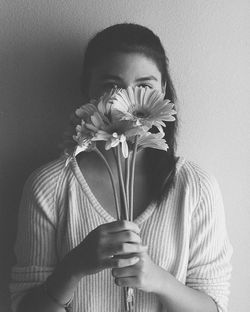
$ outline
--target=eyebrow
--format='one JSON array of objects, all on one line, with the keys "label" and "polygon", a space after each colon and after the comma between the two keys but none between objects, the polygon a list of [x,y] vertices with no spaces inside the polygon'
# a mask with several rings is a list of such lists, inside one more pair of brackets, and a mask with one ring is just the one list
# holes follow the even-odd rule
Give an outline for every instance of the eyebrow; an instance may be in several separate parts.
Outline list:
[{"label": "eyebrow", "polygon": [[[105,74],[101,75],[102,80],[103,79],[118,80],[122,81],[122,78],[119,76],[114,75],[110,74]],[[151,80],[158,81],[158,80],[155,76],[151,75],[149,76],[141,77],[135,80],[137,82],[139,82]]]},{"label": "eyebrow", "polygon": [[149,76],[141,77],[135,80],[138,82],[151,80],[158,81],[158,80],[155,76],[151,75]]}]

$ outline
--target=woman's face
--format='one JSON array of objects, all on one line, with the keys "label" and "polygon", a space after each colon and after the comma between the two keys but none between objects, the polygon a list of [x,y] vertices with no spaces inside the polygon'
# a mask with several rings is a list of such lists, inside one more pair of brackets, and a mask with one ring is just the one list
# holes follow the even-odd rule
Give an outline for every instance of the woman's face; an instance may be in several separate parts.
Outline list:
[{"label": "woman's face", "polygon": [[163,92],[165,91],[165,87],[162,83],[162,79],[161,74],[153,60],[139,53],[114,53],[103,62],[97,66],[92,70],[90,83],[89,94],[89,98],[97,98],[106,92],[110,90],[116,86],[119,88],[126,88],[130,86],[140,86],[153,88]]}]

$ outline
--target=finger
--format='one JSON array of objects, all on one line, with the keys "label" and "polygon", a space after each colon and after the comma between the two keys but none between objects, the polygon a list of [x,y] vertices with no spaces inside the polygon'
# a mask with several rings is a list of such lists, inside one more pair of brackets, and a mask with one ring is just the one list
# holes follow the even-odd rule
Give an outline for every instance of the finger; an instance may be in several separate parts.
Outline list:
[{"label": "finger", "polygon": [[139,244],[141,243],[141,239],[139,235],[136,233],[135,232],[126,230],[126,231],[119,232],[113,233],[110,234],[110,239],[119,243],[135,243]]},{"label": "finger", "polygon": [[117,232],[126,231],[126,230],[135,232],[135,233],[139,234],[140,230],[140,228],[133,222],[132,222],[125,220],[119,220],[121,221],[116,221],[108,223],[102,224],[104,225],[99,226],[100,229],[108,233],[112,233]]},{"label": "finger", "polygon": [[108,268],[121,268],[135,265],[140,259],[138,258],[140,257],[123,258],[118,258],[114,257],[106,260],[105,266]]},{"label": "finger", "polygon": [[115,278],[115,280],[114,280],[116,285],[119,286],[126,287],[124,286],[128,287],[139,288],[141,287],[141,285],[139,281],[138,277],[134,276],[130,276],[132,277],[125,277],[119,278]]},{"label": "finger", "polygon": [[124,243],[120,244],[115,244],[107,246],[106,247],[102,252],[102,259],[115,257],[118,258],[130,258],[133,256],[143,256],[143,254],[147,254],[148,248],[148,246],[135,243]]},{"label": "finger", "polygon": [[137,262],[130,266],[128,266],[120,268],[114,268],[112,269],[112,273],[113,277],[118,278],[128,277],[137,276],[138,274],[138,268],[137,263],[140,261],[137,261]]},{"label": "finger", "polygon": [[143,253],[147,251],[147,246],[146,246],[139,244],[124,243],[117,246],[117,245],[112,248],[112,255],[117,256],[122,255],[138,253],[137,254]]}]

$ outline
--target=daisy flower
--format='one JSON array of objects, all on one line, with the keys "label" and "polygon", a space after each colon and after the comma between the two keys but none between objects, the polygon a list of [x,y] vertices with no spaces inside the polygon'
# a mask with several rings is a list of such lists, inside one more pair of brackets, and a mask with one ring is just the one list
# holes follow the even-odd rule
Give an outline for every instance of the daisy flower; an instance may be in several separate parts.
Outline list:
[{"label": "daisy flower", "polygon": [[[160,132],[159,132],[155,134],[148,132],[144,132],[143,134],[138,137],[138,151],[139,151],[145,148],[152,148],[166,151],[168,150],[168,146],[164,138],[164,133]],[[132,144],[134,140],[132,137]]]},{"label": "daisy flower", "polygon": [[121,89],[117,91],[114,95],[113,103],[111,108],[114,114],[118,116],[124,120],[130,120],[136,122],[137,125],[141,125],[147,127],[149,130],[153,125],[157,127],[159,131],[163,132],[162,127],[166,127],[164,121],[173,121],[176,119],[172,116],[177,112],[173,109],[174,104],[169,101],[164,99],[164,94],[155,89],[140,87],[129,87],[126,89]]},{"label": "daisy flower", "polygon": [[93,132],[88,129],[84,120],[82,120],[81,123],[81,125],[77,125],[76,128],[76,135],[73,135],[73,138],[77,143],[78,144],[74,152],[74,154],[75,156],[81,152],[84,151],[88,151],[92,150],[95,146],[95,144],[92,140],[93,136]]}]

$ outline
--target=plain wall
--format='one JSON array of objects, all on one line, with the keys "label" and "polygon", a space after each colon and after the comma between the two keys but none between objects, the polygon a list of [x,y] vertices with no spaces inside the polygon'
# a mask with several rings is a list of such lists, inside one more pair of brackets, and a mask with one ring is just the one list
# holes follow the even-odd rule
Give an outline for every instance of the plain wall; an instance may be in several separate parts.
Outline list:
[{"label": "plain wall", "polygon": [[23,183],[33,169],[58,156],[58,143],[73,108],[80,105],[82,100],[79,83],[81,73],[82,59],[87,40],[97,31],[116,22],[136,22],[150,27],[160,36],[169,56],[172,74],[179,97],[178,108],[180,120],[179,139],[179,153],[189,159],[195,161],[204,168],[215,174],[220,184],[224,199],[228,231],[234,248],[233,265],[233,273],[230,303],[230,312],[250,311],[250,265],[250,211],[249,198],[250,176],[250,131],[249,122],[250,118],[249,63],[250,48],[249,23],[250,2],[241,0],[212,0],[208,1],[200,0],[150,0],[108,0],[104,1],[92,0],[0,0],[0,107],[1,207],[0,245],[1,257],[1,287],[0,312],[9,311],[7,285],[10,267],[14,260],[12,247],[15,236],[18,205]]}]

